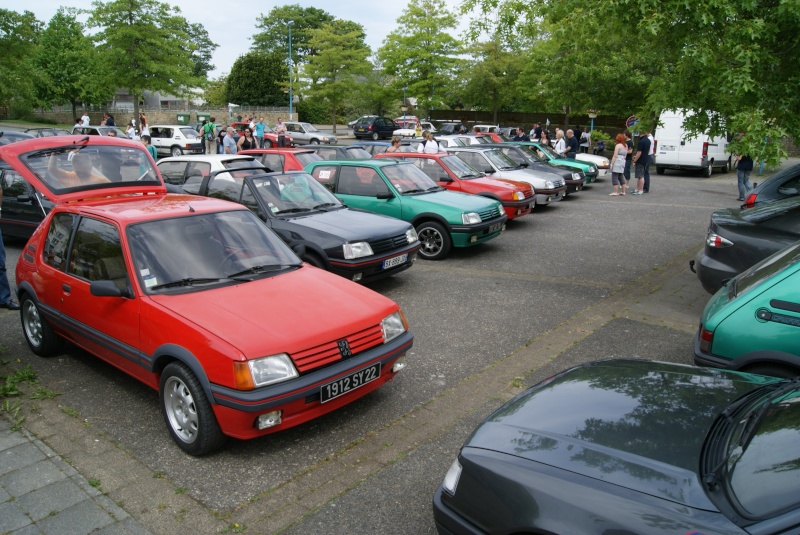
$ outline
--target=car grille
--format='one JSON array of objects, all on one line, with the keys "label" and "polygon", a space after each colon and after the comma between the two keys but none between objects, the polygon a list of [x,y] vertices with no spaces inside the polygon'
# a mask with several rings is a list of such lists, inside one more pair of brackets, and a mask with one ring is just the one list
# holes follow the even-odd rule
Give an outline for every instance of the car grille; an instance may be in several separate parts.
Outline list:
[{"label": "car grille", "polygon": [[406,235],[404,232],[403,234],[380,240],[369,241],[370,246],[372,249],[373,253],[377,255],[397,249],[408,245],[408,240]]},{"label": "car grille", "polygon": [[555,189],[556,188],[558,188],[564,186],[565,182],[563,178],[556,180],[553,181]]},{"label": "car grille", "polygon": [[523,194],[525,199],[527,199],[534,196],[533,188],[529,187],[528,188],[523,190]]},{"label": "car grille", "polygon": [[[342,339],[337,339],[306,350],[293,354],[292,358],[296,367],[301,374],[343,359],[338,343]],[[346,337],[351,353],[355,355],[366,350],[383,343],[383,334],[380,324],[369,328]]]},{"label": "car grille", "polygon": [[493,207],[492,208],[479,212],[479,214],[481,221],[485,221],[496,218],[500,215],[500,209]]}]

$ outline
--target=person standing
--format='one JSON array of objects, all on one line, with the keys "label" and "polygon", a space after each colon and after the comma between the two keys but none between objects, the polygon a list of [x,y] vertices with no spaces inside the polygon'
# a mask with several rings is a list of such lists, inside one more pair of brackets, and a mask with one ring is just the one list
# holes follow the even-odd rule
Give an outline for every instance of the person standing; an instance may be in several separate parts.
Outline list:
[{"label": "person standing", "polygon": [[512,139],[512,141],[521,141],[528,142],[530,141],[530,137],[524,133],[524,131],[522,127],[521,126],[517,128],[516,134]]},{"label": "person standing", "polygon": [[749,177],[754,165],[752,158],[748,155],[736,155],[735,164],[737,172],[737,179],[739,196],[737,201],[745,201],[747,195],[752,189],[749,181]]},{"label": "person standing", "polygon": [[228,127],[223,142],[224,154],[237,154],[237,145],[233,135],[235,131],[233,127]]},{"label": "person standing", "polygon": [[434,138],[432,134],[428,130],[424,130],[422,133],[423,140],[418,147],[417,152],[420,153],[431,154],[435,154],[439,152],[439,147],[438,143]]},{"label": "person standing", "polygon": [[282,119],[279,118],[274,130],[277,136],[277,147],[285,147],[286,126],[283,124]]},{"label": "person standing", "polygon": [[140,117],[140,136],[150,135],[147,119],[145,114],[141,112]]},{"label": "person standing", "polygon": [[258,121],[255,125],[255,140],[257,144],[258,148],[263,148],[264,144],[264,134],[266,125],[265,125],[263,117],[259,117]]},{"label": "person standing", "polygon": [[227,127],[226,123],[222,123],[222,124],[218,130],[216,140],[216,149],[218,154],[224,154],[224,139],[226,136],[227,131]]},{"label": "person standing", "polygon": [[[0,308],[3,308],[11,310],[19,310],[20,306],[16,301],[12,299],[11,292],[6,269],[6,256],[1,231],[0,233]],[[0,205],[2,201],[2,190],[0,190]]]},{"label": "person standing", "polygon": [[563,134],[560,129],[556,129],[556,137],[554,147],[554,149],[560,158],[564,158],[566,151],[566,144],[563,138]]},{"label": "person standing", "polygon": [[86,127],[90,126],[90,118],[87,111],[84,110],[81,120],[82,126]]},{"label": "person standing", "polygon": [[141,142],[144,144],[154,161],[157,161],[158,157],[157,150],[154,146],[151,145],[151,137],[148,135],[141,135]]},{"label": "person standing", "polygon": [[632,141],[628,132],[626,131],[624,134],[627,148],[625,168],[624,173],[624,177],[627,183],[631,183],[631,172],[633,153],[633,145]]},{"label": "person standing", "polygon": [[106,113],[104,113],[104,119],[105,125],[110,127],[114,127],[116,126],[114,118],[110,114]]},{"label": "person standing", "polygon": [[609,194],[610,196],[625,195],[625,191],[627,182],[624,176],[624,172],[626,165],[626,156],[628,149],[626,142],[626,138],[624,134],[619,134],[615,137],[616,143],[613,155],[611,161],[611,165],[613,192]]},{"label": "person standing", "polygon": [[644,176],[644,193],[648,193],[650,190],[650,166],[654,163],[655,159],[655,144],[654,139],[652,133],[645,133],[646,137],[650,140],[650,148],[648,156],[647,164],[645,165]]},{"label": "person standing", "polygon": [[387,148],[386,152],[388,153],[392,153],[399,152],[400,150],[401,142],[401,138],[398,136],[393,136],[391,139],[391,143],[390,147]]},{"label": "person standing", "polygon": [[215,117],[210,117],[208,122],[203,126],[203,135],[205,147],[205,153],[210,155],[216,153],[216,134],[217,136],[215,121]]},{"label": "person standing", "polygon": [[237,152],[239,151],[253,149],[258,148],[256,142],[253,137],[252,132],[249,127],[245,127],[242,131],[239,139],[237,145]]},{"label": "person standing", "polygon": [[589,153],[589,148],[591,141],[591,135],[588,128],[585,128],[581,134],[580,145],[580,149],[582,153]]},{"label": "person standing", "polygon": [[645,181],[644,172],[648,162],[650,149],[650,141],[645,132],[639,140],[636,153],[633,157],[633,162],[635,166],[635,177],[637,181],[637,185],[633,195],[640,195],[644,194]]},{"label": "person standing", "polygon": [[541,140],[543,131],[540,122],[536,122],[533,131],[533,138],[531,139],[537,140]]},{"label": "person standing", "polygon": [[579,149],[579,142],[572,129],[568,129],[566,133],[567,135],[566,147],[566,151],[565,156],[569,159],[576,159],[577,154]]}]

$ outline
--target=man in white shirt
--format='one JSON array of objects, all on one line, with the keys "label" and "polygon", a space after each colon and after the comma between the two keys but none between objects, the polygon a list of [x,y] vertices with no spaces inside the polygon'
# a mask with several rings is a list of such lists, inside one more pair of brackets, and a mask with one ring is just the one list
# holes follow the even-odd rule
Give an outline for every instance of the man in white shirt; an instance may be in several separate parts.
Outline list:
[{"label": "man in white shirt", "polygon": [[418,153],[434,154],[439,152],[439,147],[438,143],[434,138],[430,131],[426,130],[422,134],[423,140],[420,144],[417,150]]},{"label": "man in white shirt", "polygon": [[87,111],[84,111],[84,112],[81,118],[82,126],[86,127],[90,126],[90,118]]}]

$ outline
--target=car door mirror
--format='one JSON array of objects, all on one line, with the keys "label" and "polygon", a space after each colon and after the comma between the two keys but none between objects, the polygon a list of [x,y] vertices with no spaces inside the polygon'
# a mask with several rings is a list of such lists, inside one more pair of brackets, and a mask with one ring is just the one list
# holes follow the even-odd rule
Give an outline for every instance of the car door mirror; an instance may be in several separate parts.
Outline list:
[{"label": "car door mirror", "polygon": [[484,173],[487,174],[494,174],[495,172],[495,170],[491,168],[486,168],[485,170],[484,168]]},{"label": "car door mirror", "polygon": [[91,295],[101,297],[117,297],[132,298],[133,296],[131,292],[128,288],[121,289],[116,285],[114,281],[108,280],[97,280],[90,283],[90,291]]},{"label": "car door mirror", "polygon": [[304,244],[299,244],[299,243],[292,246],[292,249],[295,254],[302,259],[303,258],[305,257],[306,253],[306,248]]},{"label": "car door mirror", "polygon": [[18,195],[16,198],[18,203],[32,203],[33,199],[31,195],[27,194],[22,194],[24,195]]}]

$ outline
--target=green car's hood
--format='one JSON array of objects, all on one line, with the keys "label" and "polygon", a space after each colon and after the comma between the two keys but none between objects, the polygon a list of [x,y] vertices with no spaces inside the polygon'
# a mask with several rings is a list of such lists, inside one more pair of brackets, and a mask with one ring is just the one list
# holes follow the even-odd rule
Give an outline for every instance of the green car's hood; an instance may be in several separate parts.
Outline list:
[{"label": "green car's hood", "polygon": [[[444,207],[460,212],[474,212],[481,213],[494,208],[496,212],[496,217],[500,215],[502,211],[501,204],[497,201],[480,196],[448,191],[437,191],[421,194],[416,194],[402,195],[403,203],[412,202],[419,205],[426,204],[432,204],[440,207]],[[434,209],[425,209],[425,211],[437,211]]]}]

